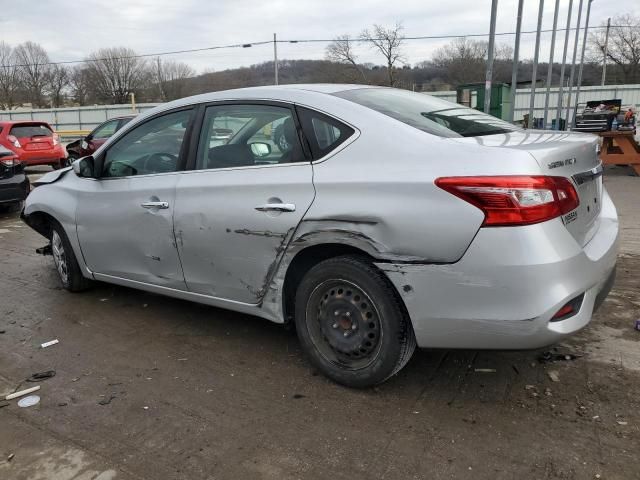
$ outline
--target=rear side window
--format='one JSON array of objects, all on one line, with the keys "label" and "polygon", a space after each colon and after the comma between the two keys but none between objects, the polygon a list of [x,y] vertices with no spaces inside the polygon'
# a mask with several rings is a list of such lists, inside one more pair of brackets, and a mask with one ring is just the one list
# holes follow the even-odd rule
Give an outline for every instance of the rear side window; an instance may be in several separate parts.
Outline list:
[{"label": "rear side window", "polygon": [[26,124],[21,125],[16,125],[12,127],[9,134],[14,136],[17,138],[29,138],[38,136],[47,137],[51,137],[53,133],[50,128],[46,125],[42,124]]},{"label": "rear side window", "polygon": [[321,158],[329,153],[343,143],[354,134],[354,130],[350,127],[339,121],[333,118],[318,112],[302,107],[297,107],[298,114],[300,119],[305,136],[309,142],[312,155],[314,160]]}]

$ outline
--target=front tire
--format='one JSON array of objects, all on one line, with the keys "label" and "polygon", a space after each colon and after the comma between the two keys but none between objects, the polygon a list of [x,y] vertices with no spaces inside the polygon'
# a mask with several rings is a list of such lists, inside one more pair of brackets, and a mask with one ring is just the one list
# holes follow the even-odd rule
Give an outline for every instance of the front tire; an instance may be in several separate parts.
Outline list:
[{"label": "front tire", "polygon": [[301,282],[296,292],[295,314],[296,330],[301,343],[312,364],[325,375],[334,381],[349,387],[362,388],[379,384],[395,374],[408,362],[416,347],[415,336],[407,314],[395,289],[386,277],[363,256],[345,255],[320,262],[309,270]]},{"label": "front tire", "polygon": [[53,260],[61,282],[64,288],[72,292],[78,292],[87,289],[90,285],[90,280],[84,277],[82,274],[73,250],[64,229],[57,223],[53,223],[51,230],[51,245]]}]

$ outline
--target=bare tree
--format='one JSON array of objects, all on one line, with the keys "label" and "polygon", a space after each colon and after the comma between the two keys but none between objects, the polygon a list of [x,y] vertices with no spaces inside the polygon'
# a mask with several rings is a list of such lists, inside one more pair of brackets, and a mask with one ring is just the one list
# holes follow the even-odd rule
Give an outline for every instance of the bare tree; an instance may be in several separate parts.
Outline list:
[{"label": "bare tree", "polygon": [[[623,83],[631,83],[640,81],[640,18],[629,14],[623,14],[613,18],[613,24],[610,29],[608,45],[606,55],[608,62],[613,62],[622,73],[623,78],[621,79]],[[590,35],[591,53],[592,58],[597,58],[601,63],[605,53],[605,42],[606,28],[601,28],[594,33]],[[606,27],[606,23],[602,25]]]},{"label": "bare tree", "polygon": [[433,65],[446,71],[447,79],[450,83],[455,84],[468,83],[483,78],[485,71],[487,51],[487,42],[476,41],[465,38],[457,38],[448,44],[441,47],[434,53],[432,61]]},{"label": "bare tree", "polygon": [[95,97],[95,92],[92,91],[90,79],[90,74],[86,65],[82,64],[74,67],[69,74],[69,81],[71,89],[71,94],[73,101],[77,103],[81,106],[87,105],[90,98]]},{"label": "bare tree", "polygon": [[51,67],[49,57],[43,47],[36,43],[28,41],[17,46],[15,50],[16,58],[22,81],[26,87],[28,100],[35,106],[41,107],[45,106],[44,101],[44,91],[47,81],[48,73]]},{"label": "bare tree", "polygon": [[56,108],[62,106],[64,102],[64,97],[63,92],[70,84],[70,73],[68,68],[64,65],[57,64],[51,67],[47,75],[47,83],[46,88],[49,94],[51,105]]},{"label": "bare tree", "polygon": [[187,79],[195,76],[195,72],[190,66],[183,62],[167,61],[162,61],[161,57],[156,57],[153,67],[153,78],[158,88],[161,100],[166,101],[177,99],[186,95],[186,89]]},{"label": "bare tree", "polygon": [[116,104],[129,102],[130,94],[142,89],[147,79],[146,60],[136,56],[135,50],[125,47],[104,48],[90,54],[86,61],[87,72],[99,98]]},{"label": "bare tree", "polygon": [[15,97],[19,87],[20,72],[17,66],[17,60],[14,49],[8,44],[0,40],[0,108],[5,109],[11,109],[14,105],[16,101]]},{"label": "bare tree", "polygon": [[367,83],[367,78],[363,69],[358,65],[356,56],[353,51],[353,42],[348,35],[340,35],[333,40],[326,48],[326,59],[335,62],[349,64],[361,75],[364,82]]},{"label": "bare tree", "polygon": [[394,27],[385,28],[384,26],[374,24],[372,31],[364,30],[361,34],[361,39],[371,43],[385,57],[387,69],[388,82],[389,86],[394,86],[396,82],[396,76],[395,71],[397,63],[403,60],[401,49],[404,39],[402,32],[403,28],[402,23],[398,22]]}]

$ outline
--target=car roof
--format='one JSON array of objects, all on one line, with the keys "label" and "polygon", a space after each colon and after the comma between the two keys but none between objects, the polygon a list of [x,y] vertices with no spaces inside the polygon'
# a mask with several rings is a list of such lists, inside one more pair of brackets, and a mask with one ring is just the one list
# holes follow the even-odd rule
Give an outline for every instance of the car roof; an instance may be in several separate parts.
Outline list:
[{"label": "car roof", "polygon": [[330,97],[332,101],[345,101],[331,94],[349,90],[372,88],[387,88],[385,87],[364,85],[360,84],[320,84],[295,84],[262,86],[216,91],[183,98],[162,104],[138,116],[136,120],[142,121],[147,117],[156,113],[181,107],[210,102],[233,100],[268,100],[294,103],[304,101],[326,103]]},{"label": "car roof", "polygon": [[0,125],[5,126],[12,126],[26,124],[42,124],[46,125],[50,127],[49,123],[45,121],[35,120],[30,120],[16,121],[10,120],[4,121],[6,120],[0,120]]}]

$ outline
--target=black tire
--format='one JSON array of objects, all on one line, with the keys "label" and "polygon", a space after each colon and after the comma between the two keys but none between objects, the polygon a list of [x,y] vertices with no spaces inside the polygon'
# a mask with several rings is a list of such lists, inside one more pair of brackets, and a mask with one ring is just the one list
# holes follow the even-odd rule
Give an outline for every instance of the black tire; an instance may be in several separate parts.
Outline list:
[{"label": "black tire", "polygon": [[51,243],[53,260],[61,282],[64,288],[71,292],[79,292],[85,290],[91,285],[91,281],[83,276],[71,245],[65,232],[61,225],[57,222],[53,222],[51,227]]},{"label": "black tire", "polygon": [[353,255],[345,255],[322,261],[308,271],[298,286],[295,302],[295,320],[298,337],[312,364],[325,375],[334,381],[349,387],[360,388],[370,387],[383,382],[398,372],[408,362],[416,347],[415,337],[409,318],[394,287],[384,275],[364,257]]}]

